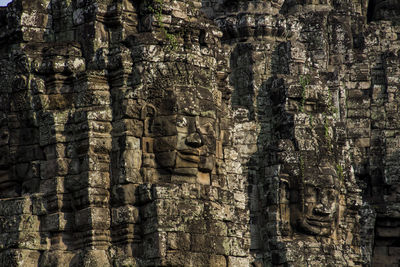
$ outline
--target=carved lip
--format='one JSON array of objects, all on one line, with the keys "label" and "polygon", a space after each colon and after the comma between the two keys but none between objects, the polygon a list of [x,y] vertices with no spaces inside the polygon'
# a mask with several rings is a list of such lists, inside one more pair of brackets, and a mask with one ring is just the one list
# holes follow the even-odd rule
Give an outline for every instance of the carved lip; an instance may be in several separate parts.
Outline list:
[{"label": "carved lip", "polygon": [[[197,168],[180,168],[178,169],[174,169],[172,173],[172,174],[181,176],[190,177],[196,177],[197,175]],[[196,170],[196,173],[193,173],[192,170]]]},{"label": "carved lip", "polygon": [[200,161],[199,151],[197,150],[179,150],[178,153],[179,157],[184,160],[195,163],[199,163]]},{"label": "carved lip", "polygon": [[306,221],[309,225],[314,226],[320,227],[323,228],[329,228],[331,226],[332,220],[331,218],[322,218],[324,219],[316,218],[307,218]]}]

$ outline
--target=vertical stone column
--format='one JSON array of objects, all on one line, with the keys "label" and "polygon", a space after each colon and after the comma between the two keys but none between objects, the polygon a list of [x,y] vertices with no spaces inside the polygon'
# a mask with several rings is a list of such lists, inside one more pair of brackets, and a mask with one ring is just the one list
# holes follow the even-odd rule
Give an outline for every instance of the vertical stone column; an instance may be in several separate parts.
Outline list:
[{"label": "vertical stone column", "polygon": [[[129,50],[121,51],[121,57],[130,57],[133,63],[129,79],[116,75],[114,96],[121,101],[115,104],[114,113],[116,119],[113,152],[113,240],[119,260],[131,261],[123,253],[134,256],[137,261],[145,265],[203,265],[216,266],[249,264],[246,258],[248,243],[244,187],[235,189],[235,200],[227,184],[225,163],[230,156],[225,154],[223,147],[229,144],[229,116],[227,101],[225,63],[219,44],[220,32],[199,13],[200,1],[148,1],[134,7],[139,20],[138,32],[125,30],[127,39],[123,41]],[[130,71],[123,66],[124,73]]]},{"label": "vertical stone column", "polygon": [[[371,112],[371,148],[369,152],[369,168],[367,173],[364,178],[369,181],[366,195],[376,213],[376,218],[374,226],[374,239],[372,264],[375,265],[381,264],[389,266],[398,264],[399,260],[398,253],[398,246],[396,242],[399,230],[399,221],[396,207],[399,203],[398,192],[399,192],[398,169],[396,162],[398,162],[398,114],[397,110],[399,104],[395,97],[398,93],[398,59],[391,47],[398,45],[399,41],[397,37],[399,30],[398,26],[392,26],[391,22],[383,21],[378,22],[371,22],[369,26],[372,31],[366,37],[366,43],[371,64],[371,85],[370,90]],[[376,34],[380,34],[381,38],[376,38]]]},{"label": "vertical stone column", "polygon": [[[79,168],[78,172],[79,176],[79,181],[74,180],[70,183],[72,194],[72,201],[75,214],[75,231],[74,235],[77,247],[90,250],[105,250],[109,247],[110,237],[109,229],[110,225],[109,197],[110,181],[111,125],[112,113],[109,107],[110,103],[109,90],[108,85],[103,76],[95,72],[90,73],[86,72],[80,80],[84,82],[83,90],[78,93],[78,98],[83,102],[77,103],[77,110],[74,117],[76,125],[75,137],[76,163]],[[98,257],[97,254],[92,257]]]},{"label": "vertical stone column", "polygon": [[4,266],[26,266],[31,267],[38,266],[41,254],[39,250],[44,250],[48,249],[45,238],[42,235],[40,227],[40,215],[43,215],[43,209],[37,204],[41,203],[39,198],[26,196],[26,197],[3,199],[0,200],[0,228],[2,232],[0,236],[2,240],[1,245],[2,252],[0,254],[0,264]]},{"label": "vertical stone column", "polygon": [[39,194],[42,181],[41,172],[41,162],[45,159],[40,140],[40,105],[39,96],[42,89],[41,80],[35,71],[35,61],[40,55],[39,51],[50,29],[48,24],[49,20],[48,9],[49,1],[14,1],[2,10],[2,33],[0,41],[3,48],[1,52],[1,68],[2,76],[0,93],[2,118],[1,145],[2,150],[1,165],[1,217],[0,221],[2,250],[0,264],[7,266],[38,266],[40,254],[39,250],[48,249],[48,236],[42,231],[42,220],[45,213],[45,205],[41,194]]}]

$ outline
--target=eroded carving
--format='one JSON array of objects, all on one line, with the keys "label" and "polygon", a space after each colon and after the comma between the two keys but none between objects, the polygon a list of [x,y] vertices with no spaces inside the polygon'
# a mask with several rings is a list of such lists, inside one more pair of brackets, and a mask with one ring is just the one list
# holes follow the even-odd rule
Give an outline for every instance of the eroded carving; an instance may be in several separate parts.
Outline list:
[{"label": "eroded carving", "polygon": [[158,166],[156,167],[169,171],[171,182],[198,182],[204,184],[210,184],[210,175],[215,167],[215,159],[217,151],[216,147],[219,134],[217,115],[217,105],[213,101],[212,93],[209,89],[205,88],[184,87],[182,86],[173,91],[174,92],[163,100],[170,106],[168,112],[162,111],[157,113],[152,126],[152,130],[154,138],[154,152]]},{"label": "eroded carving", "polygon": [[296,229],[304,233],[314,235],[329,236],[336,229],[338,218],[339,199],[338,197],[339,193],[338,178],[334,168],[327,163],[316,168],[306,168],[304,174],[297,183],[292,183],[291,198],[291,223]]},{"label": "eroded carving", "polygon": [[400,18],[400,1],[398,0],[371,0],[369,3],[369,17],[370,15],[369,20],[391,20],[395,21],[395,20]]},{"label": "eroded carving", "polygon": [[7,8],[0,8],[0,175],[0,266],[79,266],[84,265],[129,266],[249,266],[251,261],[256,266],[366,266],[384,264],[397,267],[399,260],[399,134],[399,25],[399,1],[290,0],[252,1],[203,0],[87,1],[14,0]]}]

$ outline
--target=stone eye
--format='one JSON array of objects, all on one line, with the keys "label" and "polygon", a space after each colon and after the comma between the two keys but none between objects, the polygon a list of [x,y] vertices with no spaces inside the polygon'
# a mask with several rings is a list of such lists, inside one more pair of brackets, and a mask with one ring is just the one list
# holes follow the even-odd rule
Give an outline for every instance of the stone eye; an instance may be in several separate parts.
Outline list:
[{"label": "stone eye", "polygon": [[305,195],[304,193],[307,202],[315,202],[317,198],[317,193],[315,188],[310,186],[306,186]]},{"label": "stone eye", "polygon": [[181,118],[178,118],[177,121],[177,125],[178,127],[182,127],[182,128],[187,126],[187,121],[185,117]]},{"label": "stone eye", "polygon": [[333,190],[329,190],[328,193],[328,198],[330,201],[334,201],[335,199],[335,191]]},{"label": "stone eye", "polygon": [[213,127],[211,123],[208,123],[203,126],[203,127],[205,130],[207,134],[214,134]]}]

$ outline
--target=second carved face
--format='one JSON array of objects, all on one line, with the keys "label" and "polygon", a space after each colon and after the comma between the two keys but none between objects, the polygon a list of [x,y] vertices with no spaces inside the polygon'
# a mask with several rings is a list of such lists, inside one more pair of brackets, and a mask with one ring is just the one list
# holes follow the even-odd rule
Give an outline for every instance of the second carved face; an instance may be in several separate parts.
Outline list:
[{"label": "second carved face", "polygon": [[293,194],[293,199],[291,199],[291,223],[298,231],[312,235],[327,236],[331,235],[337,225],[339,201],[338,200],[339,194],[337,186],[337,177],[336,177],[334,168],[320,168],[320,171],[314,170],[314,175],[308,175],[306,174],[298,186],[298,190]]}]

